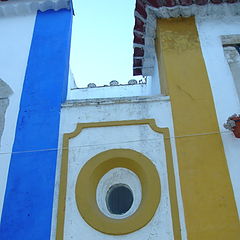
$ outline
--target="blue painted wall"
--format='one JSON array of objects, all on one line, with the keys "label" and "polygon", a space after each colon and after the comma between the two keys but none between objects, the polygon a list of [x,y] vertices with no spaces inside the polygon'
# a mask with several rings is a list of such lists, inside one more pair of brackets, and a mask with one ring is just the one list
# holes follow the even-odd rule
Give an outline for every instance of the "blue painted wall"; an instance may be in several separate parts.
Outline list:
[{"label": "blue painted wall", "polygon": [[[40,12],[37,15],[33,37],[28,62],[21,100],[15,139],[13,148],[13,152],[58,148],[60,114],[61,103],[66,100],[69,63],[70,45],[72,18],[72,11],[67,10]],[[56,168],[57,150],[54,151],[41,151],[39,152],[12,154],[1,222],[0,227],[0,240],[50,240],[52,210],[53,202],[55,175]]]}]

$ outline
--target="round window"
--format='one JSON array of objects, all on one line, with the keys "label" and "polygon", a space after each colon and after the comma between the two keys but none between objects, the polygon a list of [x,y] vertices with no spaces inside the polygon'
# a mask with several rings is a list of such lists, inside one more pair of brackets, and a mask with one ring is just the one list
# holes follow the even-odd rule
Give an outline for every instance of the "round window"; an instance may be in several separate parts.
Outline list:
[{"label": "round window", "polygon": [[160,201],[161,189],[159,176],[156,168],[152,161],[140,153],[129,149],[112,149],[98,154],[89,160],[82,168],[77,179],[75,191],[76,201],[79,212],[84,220],[93,228],[103,233],[113,235],[121,235],[133,232],[145,226],[153,217],[156,211]]},{"label": "round window", "polygon": [[133,194],[131,190],[127,185],[123,184],[116,184],[112,186],[111,186],[107,193],[106,198],[106,204],[108,209],[110,213],[120,215],[126,213],[131,207],[133,203]]}]

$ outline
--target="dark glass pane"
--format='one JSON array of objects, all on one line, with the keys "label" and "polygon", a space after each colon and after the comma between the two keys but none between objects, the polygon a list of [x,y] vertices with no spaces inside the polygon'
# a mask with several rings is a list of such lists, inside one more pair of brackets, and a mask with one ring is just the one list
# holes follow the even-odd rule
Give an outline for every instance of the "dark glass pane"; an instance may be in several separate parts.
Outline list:
[{"label": "dark glass pane", "polygon": [[106,200],[108,209],[112,214],[118,214],[118,215],[126,213],[131,207],[133,202],[133,195],[131,190],[125,185],[119,184],[115,184],[117,185],[113,185],[109,190],[107,194]]},{"label": "dark glass pane", "polygon": [[236,44],[235,47],[239,54],[240,54],[240,44]]}]

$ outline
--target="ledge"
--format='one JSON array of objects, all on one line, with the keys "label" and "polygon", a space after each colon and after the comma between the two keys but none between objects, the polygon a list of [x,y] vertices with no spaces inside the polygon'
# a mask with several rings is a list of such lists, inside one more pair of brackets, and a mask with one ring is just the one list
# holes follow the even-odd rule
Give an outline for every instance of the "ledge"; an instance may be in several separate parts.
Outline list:
[{"label": "ledge", "polygon": [[166,101],[170,101],[170,97],[169,96],[157,95],[156,96],[146,97],[130,97],[110,98],[102,98],[94,99],[74,100],[69,100],[62,104],[62,108],[76,107],[80,106],[93,105],[105,105],[118,104],[135,103],[154,102]]}]

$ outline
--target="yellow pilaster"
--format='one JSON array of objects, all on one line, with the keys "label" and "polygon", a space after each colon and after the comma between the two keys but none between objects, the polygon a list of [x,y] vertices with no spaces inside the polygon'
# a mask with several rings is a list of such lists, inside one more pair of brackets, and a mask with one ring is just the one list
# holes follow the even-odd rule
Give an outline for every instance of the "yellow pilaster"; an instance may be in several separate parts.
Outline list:
[{"label": "yellow pilaster", "polygon": [[170,95],[171,100],[175,133],[177,149],[181,186],[187,230],[188,240],[240,240],[240,228],[238,216],[224,151],[221,138],[219,131],[211,89],[206,70],[201,50],[194,18],[178,18],[176,19],[159,19],[157,27],[157,38],[156,42],[158,51],[159,68],[164,70],[164,75],[159,74],[164,87],[163,91]]}]

